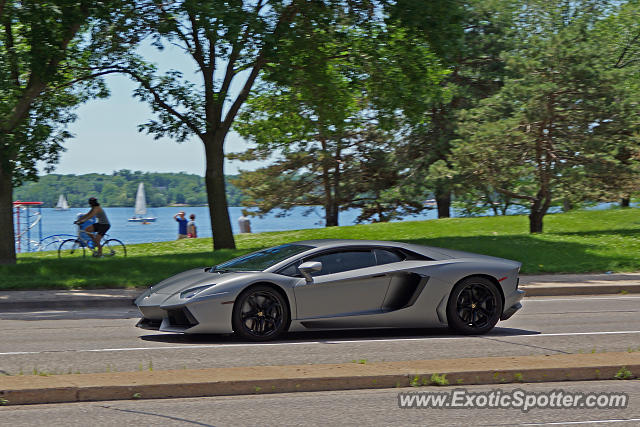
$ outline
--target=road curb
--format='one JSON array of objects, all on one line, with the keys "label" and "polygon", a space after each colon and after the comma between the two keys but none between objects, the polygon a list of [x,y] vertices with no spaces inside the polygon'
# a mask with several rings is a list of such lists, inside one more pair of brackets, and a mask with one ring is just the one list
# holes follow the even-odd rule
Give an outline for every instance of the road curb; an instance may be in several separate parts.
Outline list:
[{"label": "road curb", "polygon": [[0,302],[0,312],[8,312],[34,310],[65,310],[74,309],[97,308],[134,308],[134,299],[127,297],[108,297],[110,298],[64,299],[40,300],[16,301],[4,301]]},{"label": "road curb", "polygon": [[628,283],[624,284],[589,285],[573,284],[564,286],[550,285],[534,285],[522,286],[519,288],[526,292],[524,296],[560,296],[583,295],[623,294],[627,293],[632,294],[640,293],[640,283]]},{"label": "road curb", "polygon": [[537,382],[600,380],[613,379],[623,371],[640,377],[640,352],[630,353],[613,353],[481,358],[473,359],[431,360],[361,364],[354,363],[346,364],[244,367],[146,372],[54,375],[46,377],[36,376],[0,376],[0,404],[11,405],[116,400],[198,397],[340,390],[371,389],[433,385],[443,378],[452,386]]}]

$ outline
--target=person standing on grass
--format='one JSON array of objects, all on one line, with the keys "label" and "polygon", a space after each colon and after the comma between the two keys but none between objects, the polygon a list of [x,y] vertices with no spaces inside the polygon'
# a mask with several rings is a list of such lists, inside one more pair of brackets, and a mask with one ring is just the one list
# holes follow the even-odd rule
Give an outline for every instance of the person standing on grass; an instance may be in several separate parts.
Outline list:
[{"label": "person standing on grass", "polygon": [[110,227],[110,223],[105,212],[98,202],[96,198],[92,197],[87,201],[91,207],[90,211],[77,219],[73,224],[80,224],[92,218],[96,217],[96,222],[93,224],[85,228],[85,231],[91,233],[92,239],[98,249],[94,256],[98,257],[102,257],[102,250],[101,241],[104,236]]},{"label": "person standing on grass", "polygon": [[187,238],[187,225],[188,221],[185,217],[185,213],[184,211],[180,211],[179,213],[174,216],[174,218],[178,223],[178,240],[182,239]]},{"label": "person standing on grass", "polygon": [[187,234],[189,238],[196,238],[197,236],[197,231],[195,223],[195,214],[192,214],[189,216],[190,220],[187,225]]},{"label": "person standing on grass", "polygon": [[242,212],[242,216],[238,218],[238,223],[240,231],[240,233],[251,233],[251,229],[250,220],[248,216],[249,215],[248,210],[244,209],[240,212]]}]

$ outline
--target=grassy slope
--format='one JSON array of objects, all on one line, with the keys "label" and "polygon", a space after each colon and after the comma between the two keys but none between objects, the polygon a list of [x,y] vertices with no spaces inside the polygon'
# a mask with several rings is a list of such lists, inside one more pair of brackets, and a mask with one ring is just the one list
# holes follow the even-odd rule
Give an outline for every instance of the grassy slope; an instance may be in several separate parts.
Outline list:
[{"label": "grassy slope", "polygon": [[252,250],[297,240],[321,238],[375,239],[402,241],[457,249],[503,257],[521,261],[524,273],[565,272],[640,271],[640,209],[615,209],[604,211],[584,211],[550,215],[545,218],[545,233],[541,235],[529,235],[527,216],[465,218],[364,225],[265,233],[237,236],[237,251],[230,250],[211,252],[211,239],[195,239],[128,246],[129,256],[124,259],[111,258],[76,260],[60,260],[55,253],[21,254],[16,266],[0,266],[0,289],[75,288],[146,286],[177,272],[193,267],[211,265]]}]

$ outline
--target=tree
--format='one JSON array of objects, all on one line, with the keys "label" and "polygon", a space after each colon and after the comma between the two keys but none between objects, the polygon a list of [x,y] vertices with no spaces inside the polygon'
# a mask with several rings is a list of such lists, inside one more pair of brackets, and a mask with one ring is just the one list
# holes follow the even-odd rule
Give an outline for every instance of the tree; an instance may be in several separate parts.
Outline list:
[{"label": "tree", "polygon": [[530,233],[543,232],[543,219],[553,201],[568,190],[587,198],[596,199],[621,190],[619,183],[635,173],[635,164],[620,162],[619,154],[624,148],[638,153],[639,105],[622,91],[625,75],[605,62],[596,32],[592,31],[596,22],[605,16],[599,1],[563,2],[551,5],[531,3],[523,14],[530,19],[522,23],[517,48],[505,55],[508,70],[516,77],[507,79],[501,90],[495,95],[482,101],[479,106],[462,114],[461,139],[452,151],[451,160],[459,177],[470,181],[486,183],[503,195],[529,203]]},{"label": "tree", "polygon": [[[627,76],[623,81],[623,91],[627,93],[630,98],[640,99],[640,1],[634,0],[618,4],[614,12],[599,24],[596,29],[599,34],[603,48],[602,52],[609,56],[607,60],[614,68],[622,71]],[[622,195],[621,207],[630,207],[630,194],[640,188],[640,175],[632,176],[634,182],[626,184],[632,190],[628,193]],[[619,160],[627,164],[634,160],[632,150],[622,149],[618,156]]]},{"label": "tree", "polygon": [[[155,1],[151,19],[154,24],[156,46],[162,49],[163,43],[170,43],[179,47],[194,60],[202,85],[194,85],[177,70],[161,75],[152,67],[139,62],[128,68],[128,72],[141,85],[134,95],[151,105],[158,118],[142,125],[141,129],[157,136],[167,135],[181,142],[190,136],[195,136],[204,144],[206,160],[205,178],[214,240],[214,249],[234,248],[235,244],[230,224],[225,191],[224,164],[224,141],[240,109],[248,97],[263,68],[268,64],[276,64],[286,58],[280,52],[304,45],[308,29],[298,25],[297,17],[303,16],[315,26],[334,25],[331,19],[339,9],[346,14],[367,13],[371,2],[367,0],[290,0],[227,1],[223,7],[217,4],[190,0],[171,2]],[[239,90],[232,89],[238,83]]]},{"label": "tree", "polygon": [[438,218],[449,217],[453,192],[457,185],[450,174],[439,174],[438,170],[453,167],[449,160],[453,141],[458,138],[458,112],[476,105],[478,101],[494,94],[502,85],[506,72],[501,53],[509,48],[517,2],[505,0],[479,0],[446,2],[446,12],[436,7],[435,15],[421,13],[423,6],[420,1],[406,0],[401,2],[392,16],[398,19],[428,40],[442,59],[449,72],[443,81],[441,95],[436,97],[417,114],[407,120],[408,131],[404,142],[398,148],[401,161],[411,165],[411,173],[407,175],[405,185],[414,187],[415,191],[429,191],[433,193],[437,204]]},{"label": "tree", "polygon": [[404,29],[372,20],[363,25],[354,25],[345,18],[336,29],[316,28],[300,19],[313,35],[305,41],[306,47],[302,52],[287,51],[288,63],[266,68],[264,83],[249,101],[236,127],[239,133],[253,141],[257,146],[238,158],[245,160],[277,158],[273,165],[243,174],[237,182],[263,214],[274,208],[289,209],[296,205],[320,205],[324,207],[326,226],[337,226],[339,210],[355,207],[363,209],[360,221],[371,219],[385,221],[398,216],[405,210],[415,211],[423,208],[421,200],[410,199],[396,187],[400,181],[400,165],[390,153],[398,137],[397,118],[401,114],[412,115],[430,100],[443,73],[435,56],[426,43],[417,39]]},{"label": "tree", "polygon": [[113,54],[129,48],[128,40],[118,37],[131,29],[130,20],[127,16],[127,2],[102,2],[55,0],[47,2],[28,0],[2,0],[0,4],[0,122],[0,263],[16,263],[12,211],[13,187],[23,181],[36,179],[36,162],[41,161],[49,165],[56,164],[64,140],[72,136],[64,130],[66,124],[74,120],[73,110],[75,106],[93,97],[106,96],[107,92],[98,77],[108,73],[102,60],[111,60],[107,53]]}]

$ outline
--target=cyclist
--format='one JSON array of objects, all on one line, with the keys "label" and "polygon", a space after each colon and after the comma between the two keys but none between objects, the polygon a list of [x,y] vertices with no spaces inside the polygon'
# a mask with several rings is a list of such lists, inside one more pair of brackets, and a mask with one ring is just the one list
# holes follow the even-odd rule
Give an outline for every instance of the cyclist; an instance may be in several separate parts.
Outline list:
[{"label": "cyclist", "polygon": [[73,222],[76,223],[78,228],[77,231],[77,235],[80,240],[86,243],[89,248],[93,248],[94,246],[91,236],[86,232],[86,228],[95,223],[95,219],[90,219],[84,222],[78,222],[84,215],[83,213],[78,213],[76,216],[77,221]]},{"label": "cyclist", "polygon": [[86,227],[85,231],[91,233],[92,239],[98,250],[94,254],[94,256],[98,257],[102,256],[102,248],[101,241],[104,236],[110,227],[110,224],[105,212],[98,202],[96,198],[92,197],[87,201],[91,207],[89,212],[76,220],[73,224],[80,224],[94,217],[97,219],[95,223]]}]

